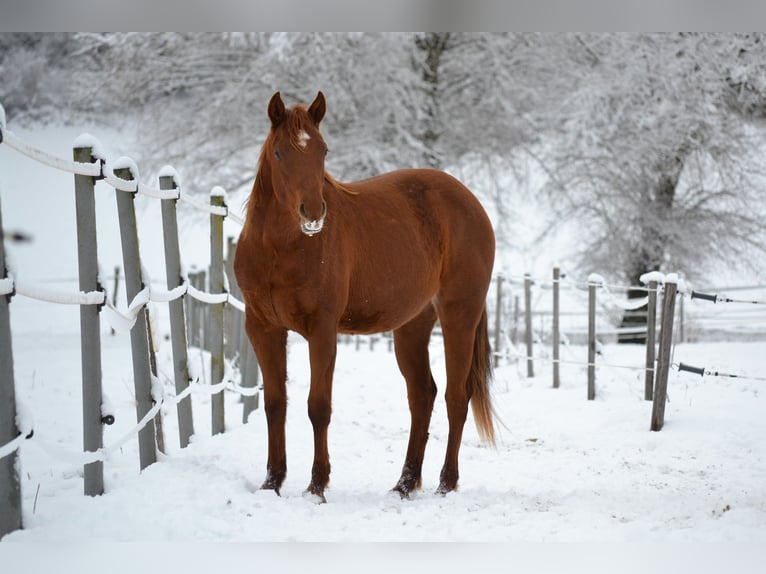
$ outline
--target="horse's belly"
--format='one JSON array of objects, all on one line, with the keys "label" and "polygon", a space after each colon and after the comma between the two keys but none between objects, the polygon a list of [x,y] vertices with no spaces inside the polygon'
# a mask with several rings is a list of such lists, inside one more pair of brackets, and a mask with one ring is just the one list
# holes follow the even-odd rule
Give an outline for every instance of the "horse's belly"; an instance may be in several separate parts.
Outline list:
[{"label": "horse's belly", "polygon": [[429,304],[433,294],[427,291],[416,294],[403,294],[397,297],[385,297],[377,299],[365,299],[356,301],[352,298],[340,318],[338,328],[339,332],[350,334],[367,334],[391,331],[401,327],[420,313],[425,306]]}]

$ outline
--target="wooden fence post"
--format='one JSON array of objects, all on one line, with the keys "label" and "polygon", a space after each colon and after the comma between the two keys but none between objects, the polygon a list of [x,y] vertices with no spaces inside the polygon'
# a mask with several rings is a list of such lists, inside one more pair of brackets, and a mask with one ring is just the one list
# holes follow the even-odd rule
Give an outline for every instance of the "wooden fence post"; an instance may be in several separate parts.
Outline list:
[{"label": "wooden fence post", "polygon": [[[10,295],[0,295],[0,447],[8,444],[19,435],[16,419],[16,406],[9,305]],[[18,469],[18,449],[0,458],[0,538],[13,531],[22,528],[21,491]],[[2,223],[2,216],[0,212],[0,279],[5,279],[7,275],[4,250],[4,235]]]},{"label": "wooden fence post", "polygon": [[589,303],[588,310],[588,340],[587,345],[588,349],[587,380],[587,400],[595,400],[595,367],[596,345],[596,290],[599,284],[596,276],[591,275],[588,279],[588,299]]},{"label": "wooden fence post", "polygon": [[[102,397],[102,376],[100,326],[100,305],[80,305],[83,429],[83,447],[86,452],[96,451],[103,447]],[[83,292],[104,291],[98,280],[98,264],[94,181],[94,177],[74,174],[76,210],[79,281],[79,290]],[[91,496],[100,495],[104,493],[103,474],[103,461],[96,461],[83,466],[84,493]],[[92,147],[76,147],[73,151],[74,162],[89,163],[93,162]]]},{"label": "wooden fence post", "polygon": [[498,274],[497,279],[496,304],[495,309],[495,322],[494,345],[494,367],[498,366],[500,357],[501,337],[502,293],[503,276]]},{"label": "wooden fence post", "polygon": [[658,284],[656,280],[650,280],[648,285],[647,322],[645,374],[645,394],[644,399],[648,401],[653,400],[653,394],[655,371],[655,358],[656,324],[657,292]]},{"label": "wooden fence post", "polygon": [[[187,349],[187,335],[184,314],[184,301],[187,297],[169,301],[169,307],[175,391],[178,397],[189,385],[190,380]],[[177,199],[163,199],[161,203],[167,289],[171,290],[181,285],[184,280],[181,274],[181,268],[176,206],[177,208]],[[177,410],[180,448],[184,448],[189,444],[190,438],[194,433],[191,397],[189,396],[177,403]],[[165,190],[178,189],[174,175],[164,175],[159,178],[160,189]]]},{"label": "wooden fence post", "polygon": [[553,267],[553,309],[552,332],[553,376],[553,388],[559,388],[560,384],[560,351],[559,347],[560,343],[559,302],[560,270],[558,267]]},{"label": "wooden fence post", "polygon": [[515,294],[513,302],[513,319],[511,331],[511,341],[514,346],[518,343],[518,330],[520,310],[520,305],[519,296]]},{"label": "wooden fence post", "polygon": [[[226,359],[231,360],[235,359],[238,354],[241,341],[240,337],[243,330],[243,314],[233,306],[227,305],[224,311],[225,344],[224,351],[224,355]],[[224,269],[229,287],[229,291],[233,297],[241,300],[242,296],[237,284],[233,269],[233,261],[236,244],[233,237],[229,236],[226,240],[226,252],[224,260]]]},{"label": "wooden fence post", "polygon": [[663,297],[657,368],[655,376],[655,387],[650,430],[655,431],[660,431],[664,425],[664,417],[670,361],[670,356],[677,284],[677,277],[671,274],[666,277]]},{"label": "wooden fence post", "polygon": [[[135,210],[135,194],[118,190],[116,193],[125,277],[127,299],[129,304],[144,287],[141,272],[140,258]],[[140,422],[153,406],[153,399],[151,391],[151,374],[149,360],[149,348],[147,334],[146,309],[142,308],[138,313],[135,323],[130,332],[137,420]],[[150,420],[144,428],[139,431],[138,438],[141,471],[156,461],[155,430],[154,420]],[[135,179],[130,168],[114,169],[115,176],[125,180]]]},{"label": "wooden fence post", "polygon": [[[224,302],[209,305],[210,330],[211,374],[211,385],[216,385],[223,381],[224,375],[224,327],[223,323],[224,309]],[[224,216],[211,214],[210,220],[211,251],[209,284],[211,294],[224,293],[223,229]],[[212,395],[211,401],[212,435],[223,433],[225,429],[224,418],[224,394],[223,390]],[[210,205],[217,207],[225,207],[225,198],[224,189],[215,186],[210,195]]]},{"label": "wooden fence post", "polygon": [[525,332],[527,363],[527,377],[530,378],[534,377],[533,354],[533,340],[532,323],[531,300],[531,289],[532,281],[529,274],[525,274],[524,279],[525,318]]}]

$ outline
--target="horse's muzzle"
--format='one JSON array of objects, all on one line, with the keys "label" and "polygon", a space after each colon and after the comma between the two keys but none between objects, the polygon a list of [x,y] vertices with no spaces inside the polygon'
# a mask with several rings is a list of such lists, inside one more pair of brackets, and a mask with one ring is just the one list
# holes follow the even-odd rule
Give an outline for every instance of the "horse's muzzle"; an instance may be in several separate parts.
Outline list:
[{"label": "horse's muzzle", "polygon": [[301,223],[301,230],[304,234],[308,236],[312,236],[318,233],[322,230],[324,223],[324,218],[320,218],[322,219],[311,221],[305,221]]},{"label": "horse's muzzle", "polygon": [[301,218],[301,231],[308,236],[312,236],[318,233],[323,229],[327,208],[326,202],[322,201],[322,210],[320,218],[316,220],[309,220],[304,204],[300,204],[299,211]]}]

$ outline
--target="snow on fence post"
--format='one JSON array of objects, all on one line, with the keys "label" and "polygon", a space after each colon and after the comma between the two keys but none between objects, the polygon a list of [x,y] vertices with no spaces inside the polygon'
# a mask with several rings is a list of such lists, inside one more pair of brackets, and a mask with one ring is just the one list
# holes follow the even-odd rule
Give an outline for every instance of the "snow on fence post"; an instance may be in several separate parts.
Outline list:
[{"label": "snow on fence post", "polygon": [[[184,299],[169,300],[171,339],[176,397],[189,386],[190,380],[187,349],[187,335],[184,314]],[[181,270],[180,253],[176,207],[178,199],[162,199],[161,203],[167,287],[169,291],[179,287],[184,281]],[[184,448],[189,444],[190,438],[194,433],[192,411],[191,397],[187,396],[176,404],[178,420],[180,448]],[[178,189],[175,174],[164,168],[158,182],[161,190]]]},{"label": "snow on fence post", "polygon": [[[223,327],[224,303],[210,304],[210,336],[209,340],[211,356],[211,385],[216,385],[222,382],[224,377],[224,331]],[[210,222],[211,251],[209,285],[211,294],[217,294],[224,293],[223,229],[224,216],[211,213]],[[211,397],[212,435],[223,433],[225,429],[224,418],[224,392],[222,390]],[[210,195],[210,204],[214,207],[225,207],[225,191],[219,187],[214,187]]]},{"label": "snow on fence post", "polygon": [[[9,310],[8,306],[10,294],[0,296],[0,446],[4,446],[18,437],[20,433],[17,422],[11,335]],[[0,538],[13,531],[22,528],[21,497],[21,487],[17,468],[18,450],[15,449],[0,459],[0,520]],[[5,279],[7,275],[4,250],[4,235],[2,223],[2,216],[0,212],[0,279]]]},{"label": "snow on fence post", "polygon": [[532,281],[531,277],[528,273],[524,275],[524,288],[525,310],[525,332],[527,363],[527,377],[530,378],[534,377],[533,354],[533,340],[532,323],[531,300],[531,291]]},{"label": "snow on fence post", "polygon": [[657,278],[648,275],[642,277],[642,282],[645,278],[648,282],[647,321],[645,373],[645,388],[644,399],[650,402],[653,398],[654,390],[655,363],[656,323],[657,293],[658,283]]},{"label": "snow on fence post", "polygon": [[674,314],[678,280],[676,274],[670,274],[665,279],[659,342],[659,346],[655,379],[653,405],[650,430],[655,431],[660,431],[664,425],[664,416],[667,391]]},{"label": "snow on fence post", "polygon": [[[135,194],[117,189],[116,194],[122,249],[127,299],[131,303],[144,288],[142,277],[135,210]],[[134,324],[130,332],[137,420],[139,423],[154,405],[151,390],[151,377],[145,308],[140,308]],[[150,420],[138,433],[140,464],[141,471],[156,461],[155,428],[154,421]],[[133,166],[114,169],[115,176],[124,180],[138,179]]]},{"label": "snow on fence post", "polygon": [[497,367],[499,363],[501,343],[501,326],[502,294],[503,276],[498,274],[497,279],[497,287],[496,296],[495,315],[494,350],[494,366]]},{"label": "snow on fence post", "polygon": [[603,280],[598,274],[591,274],[588,278],[588,299],[589,303],[588,310],[588,339],[587,346],[588,350],[587,371],[587,400],[595,400],[595,368],[596,344],[596,288],[603,284]]},{"label": "snow on fence post", "polygon": [[[103,447],[102,396],[102,377],[100,327],[100,305],[80,305],[82,383],[83,427],[83,447],[85,452],[96,451]],[[91,176],[74,174],[76,210],[79,281],[79,288],[81,292],[103,291],[103,287],[99,284],[95,203],[95,179]],[[84,494],[94,496],[103,494],[103,461],[96,461],[83,466]],[[73,153],[74,161],[82,163],[93,163],[93,147],[83,140],[75,141]]]},{"label": "snow on fence post", "polygon": [[560,384],[560,347],[559,298],[560,270],[558,267],[553,267],[553,308],[552,331],[552,335],[553,375],[553,388],[559,388]]}]

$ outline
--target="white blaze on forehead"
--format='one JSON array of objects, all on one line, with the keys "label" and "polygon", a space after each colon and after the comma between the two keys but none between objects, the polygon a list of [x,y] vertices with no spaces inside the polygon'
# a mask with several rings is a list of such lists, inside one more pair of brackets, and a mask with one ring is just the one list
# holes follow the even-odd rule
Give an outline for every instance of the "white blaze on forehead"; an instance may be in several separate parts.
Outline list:
[{"label": "white blaze on forehead", "polygon": [[297,135],[298,140],[297,142],[299,147],[303,149],[307,148],[307,143],[311,138],[309,134],[304,130],[300,130]]}]

